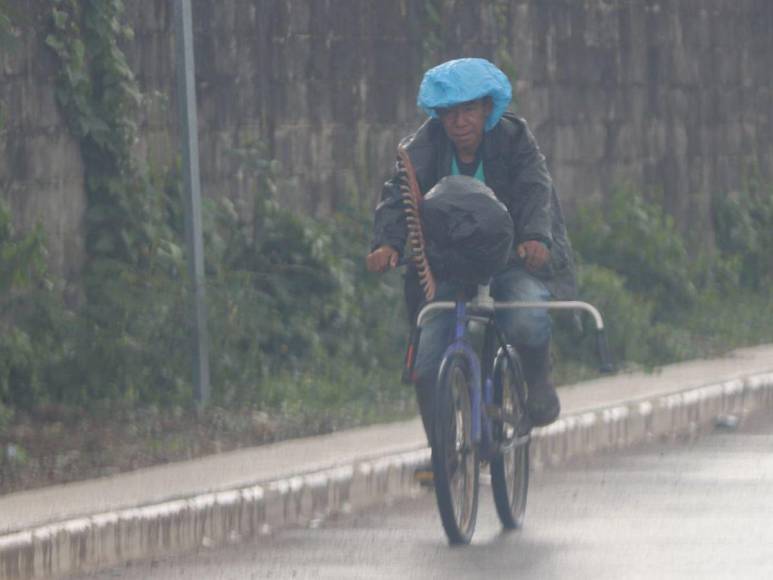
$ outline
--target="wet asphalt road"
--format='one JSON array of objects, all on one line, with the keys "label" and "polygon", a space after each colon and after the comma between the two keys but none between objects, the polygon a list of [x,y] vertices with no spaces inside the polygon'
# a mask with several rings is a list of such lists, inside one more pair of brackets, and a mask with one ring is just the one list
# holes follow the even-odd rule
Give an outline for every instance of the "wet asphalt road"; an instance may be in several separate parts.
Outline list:
[{"label": "wet asphalt road", "polygon": [[508,534],[501,533],[489,487],[483,486],[477,530],[471,547],[450,549],[446,544],[432,495],[324,523],[318,528],[289,530],[246,544],[180,558],[133,565],[89,577],[103,579],[208,579],[323,578],[328,579],[401,578],[638,579],[698,578],[773,579],[773,418],[767,416],[738,431],[719,431],[693,442],[646,448],[630,453],[595,458],[532,476],[525,528]]}]

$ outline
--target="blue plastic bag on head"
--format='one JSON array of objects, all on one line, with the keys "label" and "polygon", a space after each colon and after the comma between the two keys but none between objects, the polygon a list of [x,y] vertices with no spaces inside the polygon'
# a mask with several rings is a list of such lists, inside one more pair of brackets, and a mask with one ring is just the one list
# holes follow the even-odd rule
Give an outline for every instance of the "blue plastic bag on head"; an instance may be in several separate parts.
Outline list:
[{"label": "blue plastic bag on head", "polygon": [[493,110],[486,121],[485,130],[489,131],[494,127],[506,110],[512,98],[512,87],[506,75],[488,60],[480,58],[463,58],[449,61],[435,67],[426,72],[420,86],[416,104],[431,117],[437,117],[436,109],[449,107],[488,96],[493,99]]}]

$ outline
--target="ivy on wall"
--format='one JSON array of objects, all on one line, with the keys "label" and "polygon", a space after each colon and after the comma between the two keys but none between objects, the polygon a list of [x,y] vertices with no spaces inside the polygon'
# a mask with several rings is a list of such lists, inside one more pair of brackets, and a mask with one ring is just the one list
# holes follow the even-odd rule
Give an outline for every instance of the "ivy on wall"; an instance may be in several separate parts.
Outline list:
[{"label": "ivy on wall", "polygon": [[13,23],[5,0],[0,0],[0,49],[6,50],[15,44],[16,38],[13,28]]},{"label": "ivy on wall", "polygon": [[422,5],[424,12],[423,16],[422,39],[422,59],[423,69],[426,70],[439,63],[443,56],[445,49],[445,42],[443,36],[445,13],[448,7],[449,0],[427,0]]},{"label": "ivy on wall", "polygon": [[[181,176],[160,167],[150,179],[134,160],[132,147],[138,133],[134,121],[141,95],[120,45],[133,35],[121,22],[123,7],[121,0],[50,0],[51,32],[45,41],[60,62],[56,97],[74,137],[78,140],[85,168],[87,200],[86,235],[87,262],[83,278],[86,300],[62,329],[65,354],[47,376],[46,392],[53,400],[66,402],[105,401],[168,406],[191,403],[188,313],[181,235]],[[361,255],[367,245],[366,228],[359,215],[344,216],[341,210],[332,224],[318,224],[281,208],[272,200],[274,164],[258,150],[242,159],[244,170],[260,174],[252,216],[239,216],[230,200],[204,198],[203,210],[214,404],[312,407],[316,403],[341,409],[359,399],[403,398],[404,390],[394,381],[390,392],[382,376],[399,365],[403,321],[381,316],[381,310],[396,311],[400,294],[383,281],[365,275]],[[14,396],[7,396],[9,409],[21,405]],[[38,360],[45,372],[48,360]]]},{"label": "ivy on wall", "polygon": [[513,85],[513,101],[515,104],[515,85],[517,73],[509,40],[511,27],[511,3],[507,0],[493,0],[493,9],[497,30],[496,63],[499,67],[507,76]]},{"label": "ivy on wall", "polygon": [[[448,21],[456,5],[456,0],[428,0],[422,4],[423,13],[422,24],[422,57],[423,69],[426,70],[442,62],[447,56],[447,43],[444,32],[448,27]],[[485,0],[480,3],[480,11],[489,12],[496,28],[495,44],[491,58],[498,67],[506,74],[514,85],[516,78],[516,69],[512,54],[512,49],[510,44],[511,14],[511,2],[507,0]]]},{"label": "ivy on wall", "polygon": [[89,259],[107,258],[134,265],[142,265],[151,253],[154,223],[153,214],[154,194],[146,179],[137,168],[132,156],[132,146],[136,138],[136,125],[133,119],[141,98],[135,79],[119,43],[132,38],[132,30],[121,24],[120,19],[124,9],[122,0],[51,0],[52,31],[45,43],[54,51],[60,62],[56,96],[73,135],[78,139],[85,168],[87,200],[86,231],[86,251]]},{"label": "ivy on wall", "polygon": [[[54,292],[21,309],[15,293],[47,286],[41,271],[23,269],[27,264],[43,264],[44,244],[39,234],[24,238],[3,227],[9,213],[0,208],[0,310],[14,314],[0,324],[0,425],[4,409],[26,408],[47,400],[79,405],[99,400],[159,405],[186,404],[191,400],[182,255],[179,176],[161,167],[151,180],[133,159],[139,90],[122,48],[133,32],[122,24],[123,4],[120,0],[45,0],[51,29],[46,42],[58,59],[57,99],[84,159],[88,205],[86,229],[88,262],[84,278],[88,301],[77,309],[61,306]],[[390,383],[396,377],[402,341],[399,282],[365,274],[362,259],[371,222],[352,208],[348,214],[338,207],[332,224],[316,224],[281,210],[271,197],[274,163],[256,150],[250,167],[245,157],[242,168],[267,177],[256,190],[253,215],[240,218],[228,200],[205,199],[204,209],[211,322],[214,401],[236,407],[245,403],[277,409],[336,409],[360,399],[363,409],[378,409],[385,400],[399,400],[406,393]],[[680,249],[670,230],[633,200],[620,202],[619,229],[607,236],[609,240],[629,240],[629,244],[595,245],[600,231],[589,217],[588,243],[582,248],[582,231],[575,234],[587,263],[602,265],[585,269],[584,285],[592,299],[615,304],[621,318],[634,321],[619,332],[619,350],[629,349],[631,359],[660,362],[672,359],[694,343],[663,327],[641,338],[652,323],[654,289],[672,300],[676,294],[658,285],[636,286],[642,267],[616,274],[611,266],[636,264],[623,250],[640,257],[646,247],[655,273],[669,272],[670,265],[658,262],[663,245]],[[773,210],[762,200],[744,202],[717,223],[722,249],[729,256],[722,270],[730,288],[739,280],[767,289],[773,271],[769,249]],[[453,0],[429,0],[419,5],[425,67],[437,64],[450,50],[447,21],[461,4]],[[506,0],[486,0],[479,4],[495,37],[485,42],[491,58],[515,81],[510,39],[515,12]],[[15,30],[3,13],[4,0],[0,0],[0,30]],[[624,209],[646,219],[632,229]],[[601,263],[614,245],[618,264]],[[765,279],[757,276],[763,264],[769,264]],[[688,291],[682,302],[698,300]],[[616,216],[604,215],[607,225]]]}]

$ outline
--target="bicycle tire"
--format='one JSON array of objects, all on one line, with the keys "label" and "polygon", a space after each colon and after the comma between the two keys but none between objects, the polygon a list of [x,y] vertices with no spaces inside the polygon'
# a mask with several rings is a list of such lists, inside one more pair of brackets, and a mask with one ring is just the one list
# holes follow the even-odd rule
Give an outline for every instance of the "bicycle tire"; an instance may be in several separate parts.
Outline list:
[{"label": "bicycle tire", "polygon": [[[514,444],[519,434],[516,426],[497,420],[494,425],[494,439],[503,449],[491,462],[490,466],[492,490],[497,513],[504,529],[517,529],[523,525],[527,500],[529,479],[529,440],[518,444]],[[509,358],[501,349],[495,360],[493,370],[494,392],[494,403],[506,414],[520,418],[524,416],[525,384],[519,359],[515,350],[508,345]]]},{"label": "bicycle tire", "polygon": [[437,382],[431,447],[435,494],[442,523],[450,544],[468,544],[472,537],[477,519],[479,473],[480,469],[477,446],[472,442],[472,406],[471,395],[472,373],[468,359],[460,353],[453,353],[443,361]]}]

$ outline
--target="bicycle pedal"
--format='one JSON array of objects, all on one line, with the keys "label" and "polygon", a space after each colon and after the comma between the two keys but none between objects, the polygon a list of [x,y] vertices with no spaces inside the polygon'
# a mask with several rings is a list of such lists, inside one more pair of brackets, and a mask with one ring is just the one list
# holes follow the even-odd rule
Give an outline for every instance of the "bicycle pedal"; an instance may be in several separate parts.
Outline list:
[{"label": "bicycle pedal", "polygon": [[422,487],[427,487],[429,488],[434,487],[434,475],[432,469],[416,469],[414,473],[414,478],[417,483]]}]

